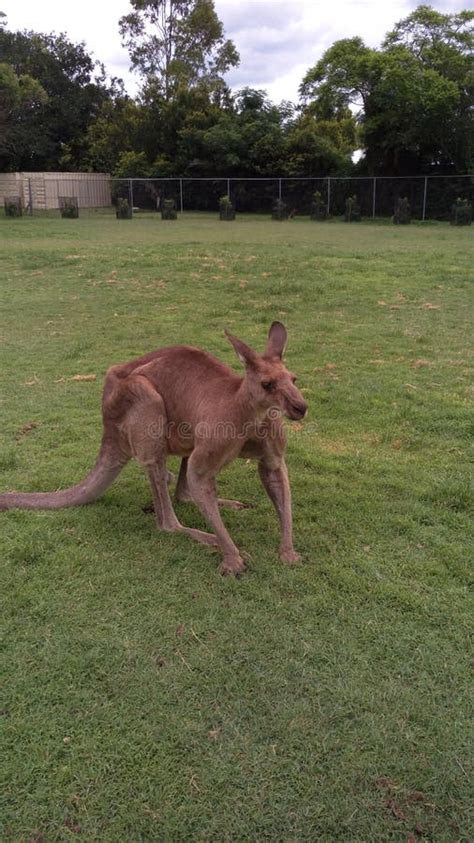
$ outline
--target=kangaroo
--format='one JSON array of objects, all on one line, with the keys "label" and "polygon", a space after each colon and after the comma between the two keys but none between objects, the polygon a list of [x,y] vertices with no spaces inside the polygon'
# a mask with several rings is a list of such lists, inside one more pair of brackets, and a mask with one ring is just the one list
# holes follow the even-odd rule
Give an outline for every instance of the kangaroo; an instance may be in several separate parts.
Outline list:
[{"label": "kangaroo", "polygon": [[[221,518],[219,507],[245,508],[241,502],[216,498],[216,477],[223,467],[238,457],[257,459],[260,479],[278,514],[281,529],[280,558],[289,565],[297,563],[301,558],[293,547],[291,495],[285,457],[286,440],[281,415],[293,420],[301,420],[307,412],[307,404],[295,384],[296,378],[285,366],[282,359],[287,341],[287,331],[282,323],[275,321],[270,328],[264,354],[259,354],[229,332],[224,331],[246,371],[243,378],[206,351],[189,346],[164,347],[128,363],[111,366],[106,375],[102,400],[103,438],[95,466],[81,483],[61,491],[34,493],[9,493],[0,495],[0,509],[54,509],[91,503],[103,494],[130,459],[134,458],[146,469],[150,482],[157,528],[170,532],[181,532],[202,543],[217,546],[222,554],[221,574],[237,575],[245,571],[245,564]],[[170,476],[166,466],[168,454],[182,457],[174,500],[195,502],[213,532],[209,533],[182,525],[174,512],[168,488]]]}]

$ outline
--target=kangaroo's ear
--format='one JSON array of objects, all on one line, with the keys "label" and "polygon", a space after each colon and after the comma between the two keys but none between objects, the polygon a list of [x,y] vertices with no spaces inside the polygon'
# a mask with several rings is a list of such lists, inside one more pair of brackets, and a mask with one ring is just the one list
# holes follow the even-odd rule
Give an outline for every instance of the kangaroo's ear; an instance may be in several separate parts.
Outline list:
[{"label": "kangaroo's ear", "polygon": [[257,360],[257,354],[248,346],[242,341],[231,334],[225,329],[225,335],[233,347],[241,363],[246,367],[251,367],[255,365]]},{"label": "kangaroo's ear", "polygon": [[284,353],[287,343],[287,332],[285,327],[280,321],[274,321],[271,326],[269,331],[265,353],[265,357],[277,357],[281,359]]}]

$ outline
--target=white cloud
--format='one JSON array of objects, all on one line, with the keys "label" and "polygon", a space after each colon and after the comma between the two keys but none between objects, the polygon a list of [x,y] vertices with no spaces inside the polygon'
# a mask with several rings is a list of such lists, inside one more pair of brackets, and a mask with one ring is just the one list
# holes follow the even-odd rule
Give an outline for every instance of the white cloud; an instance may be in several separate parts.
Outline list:
[{"label": "white cloud", "polygon": [[229,80],[233,86],[245,84],[266,88],[273,100],[298,99],[298,87],[307,69],[316,63],[323,53],[335,40],[359,35],[371,46],[378,46],[386,33],[396,21],[410,13],[410,0],[398,0],[388,3],[377,0],[332,0],[328,3],[315,0],[229,0],[216,0],[216,7],[229,35],[233,38],[241,55],[241,67],[229,74]]},{"label": "white cloud", "polygon": [[[369,46],[379,46],[386,32],[399,20],[407,16],[417,4],[410,0],[329,0],[215,0],[216,10],[225,27],[226,35],[233,39],[241,56],[241,66],[228,74],[228,81],[234,89],[245,85],[266,89],[274,101],[298,99],[298,87],[305,73],[335,40],[360,35]],[[74,41],[84,40],[89,50],[106,65],[110,73],[124,78],[128,90],[132,93],[136,91],[138,80],[130,71],[127,52],[121,47],[117,20],[131,9],[128,0],[82,0],[78,4],[53,0],[0,0],[0,8],[7,13],[9,29],[30,29],[42,32],[64,32]],[[435,8],[452,12],[463,4],[452,0],[431,3]]]}]

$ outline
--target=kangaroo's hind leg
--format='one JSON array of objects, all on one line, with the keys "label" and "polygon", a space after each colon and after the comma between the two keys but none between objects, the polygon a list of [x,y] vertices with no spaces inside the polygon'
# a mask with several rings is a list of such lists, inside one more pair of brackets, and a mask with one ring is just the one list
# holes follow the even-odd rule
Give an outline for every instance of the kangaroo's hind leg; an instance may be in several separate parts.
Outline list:
[{"label": "kangaroo's hind leg", "polygon": [[179,521],[174,511],[168,490],[169,474],[166,465],[167,452],[166,445],[166,412],[162,397],[145,377],[140,375],[132,375],[125,379],[121,387],[126,410],[120,425],[122,436],[126,439],[130,453],[147,471],[151,486],[156,523],[158,528],[168,532],[181,532],[204,544],[215,545],[217,541],[214,535],[196,529],[184,527]]},{"label": "kangaroo's hind leg", "polygon": [[188,464],[188,476],[189,490],[192,498],[215,533],[219,547],[224,556],[220,569],[221,573],[226,574],[238,575],[245,570],[245,564],[237,548],[229,534],[222,520],[217,500],[215,479],[216,467],[210,466],[207,449],[198,447],[193,451]]}]

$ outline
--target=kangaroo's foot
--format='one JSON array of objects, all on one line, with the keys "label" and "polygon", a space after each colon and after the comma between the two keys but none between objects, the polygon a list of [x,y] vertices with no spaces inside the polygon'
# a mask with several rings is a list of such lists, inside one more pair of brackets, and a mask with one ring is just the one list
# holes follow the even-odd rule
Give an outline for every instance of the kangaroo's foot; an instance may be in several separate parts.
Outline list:
[{"label": "kangaroo's foot", "polygon": [[[187,469],[188,459],[184,458],[181,465],[175,492],[175,502],[186,502],[198,504],[194,501],[188,485],[187,476]],[[251,508],[252,505],[236,500],[222,498],[218,498],[217,502],[219,507],[237,510]]]},{"label": "kangaroo's foot", "polygon": [[[218,498],[218,503],[219,507],[235,510],[240,510],[252,508],[253,505],[237,500],[221,498]],[[181,491],[175,495],[175,501],[182,503],[194,503],[192,496],[186,491]],[[152,506],[151,509],[146,511],[154,511]]]},{"label": "kangaroo's foot", "polygon": [[288,565],[290,566],[299,564],[302,558],[300,554],[293,549],[280,549],[280,559]]},{"label": "kangaroo's foot", "polygon": [[181,525],[178,531],[187,535],[191,538],[200,543],[210,546],[217,547],[218,545],[217,537],[214,534],[205,532],[198,529],[185,527],[186,526]]},{"label": "kangaroo's foot", "polygon": [[246,566],[244,561],[240,555],[225,555],[223,560],[219,568],[220,573],[224,576],[238,576],[246,571]]},{"label": "kangaroo's foot", "polygon": [[252,508],[252,504],[247,503],[236,500],[222,498],[218,498],[218,503],[219,507],[231,509],[235,510],[239,510]]}]

